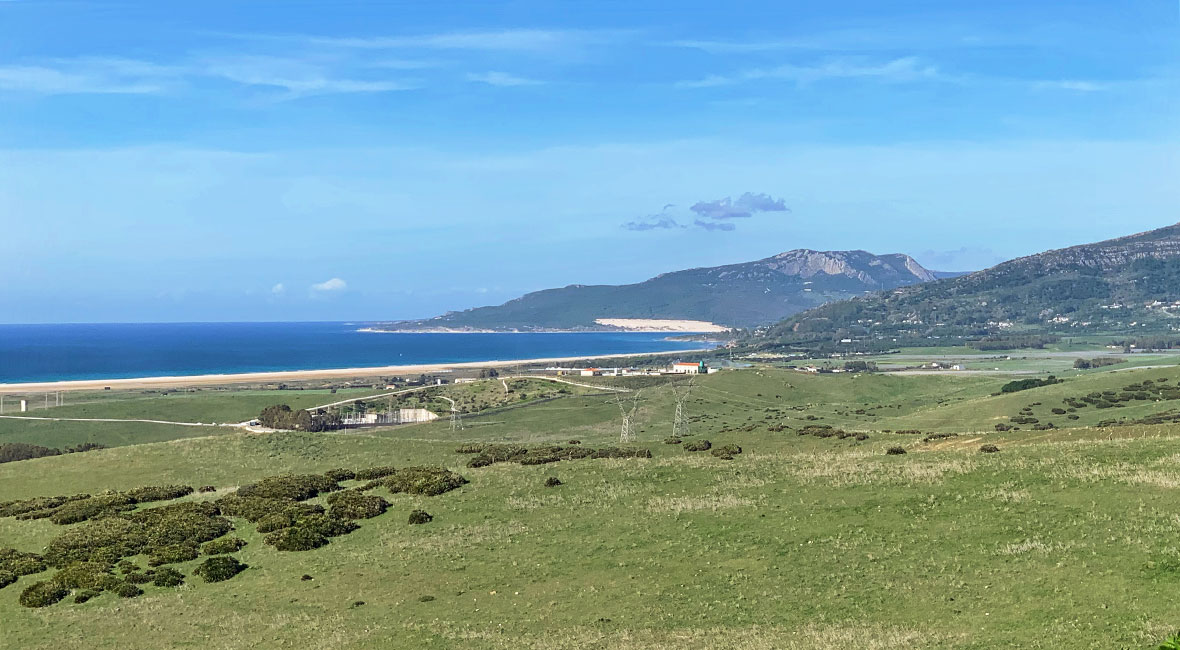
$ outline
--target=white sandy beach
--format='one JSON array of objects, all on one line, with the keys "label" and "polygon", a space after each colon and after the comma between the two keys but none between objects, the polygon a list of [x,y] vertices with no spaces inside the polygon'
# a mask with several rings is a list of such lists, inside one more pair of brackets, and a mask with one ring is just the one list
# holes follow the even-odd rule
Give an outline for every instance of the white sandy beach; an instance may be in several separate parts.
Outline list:
[{"label": "white sandy beach", "polygon": [[499,368],[523,365],[568,363],[582,360],[660,356],[675,356],[710,351],[705,348],[665,352],[624,354],[494,361],[467,362],[448,364],[429,364],[314,370],[304,370],[184,376],[167,376],[132,378],[0,384],[0,393],[7,394],[58,391],[87,391],[111,389],[175,388],[180,387],[320,379],[371,377],[381,375],[423,374],[448,370]]}]

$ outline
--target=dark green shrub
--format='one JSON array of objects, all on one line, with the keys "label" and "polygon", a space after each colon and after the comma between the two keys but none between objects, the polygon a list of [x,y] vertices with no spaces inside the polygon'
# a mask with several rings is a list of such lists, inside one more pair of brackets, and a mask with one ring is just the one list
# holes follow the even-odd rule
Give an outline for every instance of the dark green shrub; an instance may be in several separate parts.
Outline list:
[{"label": "dark green shrub", "polygon": [[897,446],[888,448],[885,454],[890,455],[903,455],[907,453],[904,448]]},{"label": "dark green shrub", "polygon": [[135,571],[129,572],[124,575],[124,581],[133,584],[146,584],[152,582],[155,578],[157,572],[154,568],[146,571]]},{"label": "dark green shrub", "polygon": [[419,597],[418,601],[424,603],[428,602],[432,602],[437,599],[431,595],[424,595]]},{"label": "dark green shrub", "polygon": [[123,517],[132,521],[144,524],[147,528],[147,547],[152,548],[180,545],[195,545],[221,537],[232,530],[232,522],[219,514],[220,510],[216,504],[208,502],[189,502],[136,511]]},{"label": "dark green shrub", "polygon": [[24,553],[11,548],[0,549],[0,571],[10,572],[18,577],[42,572],[46,570],[46,564],[41,556],[33,553]]},{"label": "dark green shrub", "polygon": [[198,490],[198,492],[203,494],[216,492],[216,488],[213,486],[201,486]]},{"label": "dark green shrub", "polygon": [[709,440],[693,440],[684,444],[682,448],[686,451],[691,452],[709,451],[712,446]]},{"label": "dark green shrub", "polygon": [[374,480],[384,478],[394,473],[397,470],[391,466],[383,466],[356,470],[354,478],[357,480]]},{"label": "dark green shrub", "polygon": [[226,556],[219,556],[207,559],[195,568],[193,573],[209,583],[224,581],[234,577],[248,567],[232,557]]},{"label": "dark green shrub", "polygon": [[196,559],[199,555],[199,551],[197,545],[181,544],[164,546],[153,549],[148,559],[148,565],[154,567],[169,564],[173,564],[180,563]]},{"label": "dark green shrub", "polygon": [[65,598],[69,593],[69,589],[53,581],[43,581],[32,584],[21,593],[19,601],[22,606],[30,608],[39,608],[55,604]]},{"label": "dark green shrub", "polygon": [[65,525],[78,523],[104,515],[127,511],[134,508],[134,500],[127,495],[115,493],[69,502],[54,510],[49,518],[54,524]]},{"label": "dark green shrub", "polygon": [[16,582],[19,578],[15,574],[10,571],[4,570],[0,570],[0,590]]},{"label": "dark green shrub", "polygon": [[311,515],[300,519],[297,523],[298,527],[313,531],[326,537],[334,537],[346,535],[358,529],[358,525],[352,521],[344,520],[322,514],[320,515]]},{"label": "dark green shrub", "polygon": [[853,437],[858,441],[864,441],[869,439],[869,435],[862,433],[858,433]]},{"label": "dark green shrub", "polygon": [[583,443],[579,440],[575,439],[570,439],[567,444],[572,445],[579,445]]},{"label": "dark green shrub", "polygon": [[678,437],[669,437],[664,440],[665,444],[673,445],[682,443],[682,439]]},{"label": "dark green shrub", "polygon": [[175,569],[168,567],[164,567],[156,570],[152,583],[156,586],[161,587],[176,587],[184,584],[184,575]]},{"label": "dark green shrub", "polygon": [[93,562],[78,562],[73,563],[57,572],[53,577],[54,582],[69,589],[86,589],[103,590],[114,586],[118,581],[105,564]]},{"label": "dark green shrub", "polygon": [[269,535],[264,538],[264,543],[273,546],[280,551],[307,551],[319,548],[329,543],[328,538],[315,530],[303,527],[285,528]]},{"label": "dark green shrub", "polygon": [[153,486],[137,488],[126,492],[125,495],[129,496],[134,502],[143,503],[176,499],[194,493],[193,487],[178,485],[168,485],[166,486]]},{"label": "dark green shrub", "polygon": [[285,512],[278,512],[266,516],[257,522],[257,532],[265,534],[270,533],[289,528],[296,524],[296,517],[292,514]]},{"label": "dark green shrub", "polygon": [[356,479],[356,474],[354,471],[341,468],[326,471],[324,475],[338,482],[347,481]]},{"label": "dark green shrub", "polygon": [[69,502],[90,498],[90,494],[80,494],[69,496],[41,497],[0,503],[0,517],[18,517],[38,512],[45,513],[43,517],[29,517],[33,518],[43,518],[48,516],[57,508]]},{"label": "dark green shrub", "polygon": [[206,555],[220,555],[233,553],[238,551],[248,544],[244,540],[234,537],[226,537],[205,543],[202,548],[202,552]]},{"label": "dark green shrub", "polygon": [[411,467],[397,470],[383,480],[381,484],[393,493],[404,493],[431,496],[436,496],[458,488],[468,483],[467,479],[445,468],[437,467]]},{"label": "dark green shrub", "polygon": [[341,489],[336,481],[324,475],[282,475],[264,478],[256,483],[239,488],[237,495],[244,497],[258,497],[274,499],[286,499],[296,501],[302,501],[313,498],[322,493],[332,492]]},{"label": "dark green shrub", "polygon": [[121,583],[111,591],[121,598],[136,598],[144,593],[142,589],[136,585],[128,583]]},{"label": "dark green shrub", "polygon": [[998,447],[992,444],[986,444],[980,447],[980,451],[983,453],[996,453],[1000,451]]},{"label": "dark green shrub", "polygon": [[429,523],[433,518],[433,516],[423,510],[415,509],[409,515],[408,523],[414,525]]},{"label": "dark green shrub", "polygon": [[70,528],[49,542],[44,557],[47,564],[56,567],[63,567],[75,561],[93,561],[112,564],[123,558],[139,554],[145,546],[147,529],[143,524],[131,521],[121,517],[107,517],[84,525]]},{"label": "dark green shrub", "polygon": [[289,500],[258,497],[249,497],[234,495],[225,496],[217,500],[216,504],[223,515],[241,517],[253,523],[257,523],[265,517],[277,513],[284,513],[294,516],[324,512],[323,506],[299,503]]},{"label": "dark green shrub", "polygon": [[715,456],[734,456],[742,453],[742,448],[735,444],[727,444],[713,449],[711,453]]},{"label": "dark green shrub", "polygon": [[557,477],[550,476],[545,480],[544,487],[555,487],[559,486],[563,484]]},{"label": "dark green shrub", "polygon": [[1010,431],[1014,428],[1010,425],[1002,423],[997,423],[995,426],[995,430],[998,432],[1005,432]]},{"label": "dark green shrub", "polygon": [[89,589],[79,591],[75,594],[74,603],[79,604],[85,603],[101,594],[101,592],[94,590],[87,590]]},{"label": "dark green shrub", "polygon": [[356,490],[347,490],[330,495],[327,500],[330,507],[330,516],[339,519],[366,519],[378,516],[384,513],[390,504],[386,500],[378,496],[368,495]]}]

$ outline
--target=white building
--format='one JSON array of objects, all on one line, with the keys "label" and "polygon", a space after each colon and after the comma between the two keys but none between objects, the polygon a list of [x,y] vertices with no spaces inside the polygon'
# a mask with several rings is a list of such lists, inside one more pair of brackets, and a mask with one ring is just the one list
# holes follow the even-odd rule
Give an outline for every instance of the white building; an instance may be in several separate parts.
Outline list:
[{"label": "white building", "polygon": [[698,363],[684,362],[676,362],[671,365],[670,372],[674,374],[694,374],[707,373],[708,371],[703,362]]}]

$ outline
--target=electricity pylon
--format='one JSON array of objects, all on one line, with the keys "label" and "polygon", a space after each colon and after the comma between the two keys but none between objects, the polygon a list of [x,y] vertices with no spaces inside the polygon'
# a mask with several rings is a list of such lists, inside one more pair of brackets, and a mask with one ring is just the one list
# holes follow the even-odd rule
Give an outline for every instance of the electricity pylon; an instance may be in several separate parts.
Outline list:
[{"label": "electricity pylon", "polygon": [[620,409],[622,416],[622,421],[620,439],[620,444],[627,444],[635,441],[635,434],[633,430],[633,422],[634,416],[638,408],[642,391],[637,391],[631,394],[630,405],[625,401],[622,393],[616,393],[616,401]]},{"label": "electricity pylon", "polygon": [[676,403],[673,424],[672,437],[680,437],[689,435],[689,426],[686,411],[686,403],[695,383],[695,376],[682,386],[673,385],[672,389]]}]

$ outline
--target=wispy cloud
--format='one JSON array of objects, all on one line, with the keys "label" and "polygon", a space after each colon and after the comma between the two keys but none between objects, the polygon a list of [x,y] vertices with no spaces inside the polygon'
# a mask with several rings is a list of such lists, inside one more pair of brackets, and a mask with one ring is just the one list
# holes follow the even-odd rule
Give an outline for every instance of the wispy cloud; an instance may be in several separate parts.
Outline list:
[{"label": "wispy cloud", "polygon": [[347,283],[339,278],[335,277],[320,283],[312,284],[310,288],[312,292],[319,293],[326,293],[339,292],[345,290],[347,287]]},{"label": "wispy cloud", "polygon": [[937,79],[941,76],[937,67],[916,57],[903,57],[884,61],[871,61],[859,58],[849,59],[834,59],[813,65],[799,65],[789,64],[768,68],[755,68],[728,75],[710,75],[698,80],[678,82],[677,86],[687,88],[702,88],[732,85],[763,80],[776,80],[792,82],[802,85],[833,79],[871,79],[895,83]]},{"label": "wispy cloud", "polygon": [[[543,52],[605,43],[617,37],[621,32],[601,30],[503,29],[502,30],[462,31],[412,35],[363,37],[303,36],[270,38],[297,38],[316,45],[368,49],[409,49],[414,48],[448,50]],[[244,35],[248,38],[257,36]]]},{"label": "wispy cloud", "polygon": [[161,94],[182,89],[200,82],[221,81],[248,87],[268,88],[283,91],[282,99],[322,94],[390,92],[417,88],[416,82],[378,77],[358,78],[341,75],[332,65],[312,63],[301,59],[270,56],[228,56],[204,57],[166,65],[131,59],[86,57],[38,61],[34,64],[0,66],[0,91],[41,95],[88,94]]},{"label": "wispy cloud", "polygon": [[414,89],[418,85],[397,80],[341,78],[333,75],[327,67],[289,58],[262,56],[245,57],[226,57],[204,61],[193,73],[225,80],[248,86],[263,86],[285,90],[292,96],[302,96],[323,94],[387,92]]},{"label": "wispy cloud", "polygon": [[661,230],[682,228],[686,227],[681,225],[673,218],[656,216],[641,220],[632,221],[622,224],[624,229],[633,231],[642,232],[654,230]]},{"label": "wispy cloud", "polygon": [[723,223],[704,221],[699,219],[694,221],[694,225],[699,228],[709,231],[734,231],[736,226],[732,223]]},{"label": "wispy cloud", "polygon": [[757,194],[746,192],[735,200],[728,197],[716,200],[698,202],[690,207],[691,211],[701,217],[714,220],[725,220],[737,218],[749,218],[759,212],[788,212],[789,210],[782,199],[776,199],[767,194]]},{"label": "wispy cloud", "polygon": [[0,66],[0,90],[47,95],[80,94],[153,94],[163,92],[175,77],[176,72],[173,68],[130,59],[84,57],[73,59],[54,59],[26,65],[10,65]]},{"label": "wispy cloud", "polygon": [[1032,84],[1035,89],[1046,90],[1061,90],[1085,93],[1104,92],[1110,90],[1112,86],[1111,83],[1083,80],[1054,80],[1050,81],[1035,81]]},{"label": "wispy cloud", "polygon": [[484,73],[472,73],[467,75],[468,81],[476,82],[501,87],[531,86],[536,85],[542,85],[544,82],[537,80],[521,77],[502,72],[492,71]]}]

